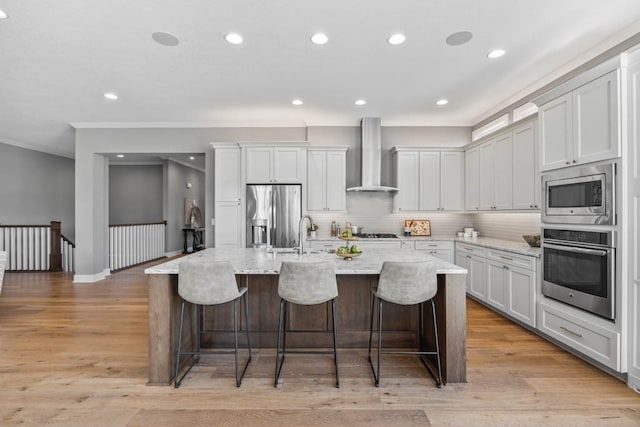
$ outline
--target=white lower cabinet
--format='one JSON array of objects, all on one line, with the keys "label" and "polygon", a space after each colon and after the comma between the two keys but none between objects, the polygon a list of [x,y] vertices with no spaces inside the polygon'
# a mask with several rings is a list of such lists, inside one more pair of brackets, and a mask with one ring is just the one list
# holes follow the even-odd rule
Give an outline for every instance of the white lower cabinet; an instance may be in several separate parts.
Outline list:
[{"label": "white lower cabinet", "polygon": [[545,299],[538,304],[538,329],[547,335],[614,370],[620,371],[619,349],[620,345],[620,336],[607,321],[588,314],[548,299]]},{"label": "white lower cabinet", "polygon": [[534,257],[495,249],[489,249],[476,245],[456,242],[456,260],[458,265],[466,268],[469,272],[467,276],[467,290],[470,295],[503,313],[531,327],[536,327],[536,307],[538,259]]},{"label": "white lower cabinet", "polygon": [[454,263],[454,246],[453,242],[449,241],[416,241],[414,242],[406,242],[409,243],[415,243],[414,248],[420,251],[425,252],[430,255],[448,262]]}]

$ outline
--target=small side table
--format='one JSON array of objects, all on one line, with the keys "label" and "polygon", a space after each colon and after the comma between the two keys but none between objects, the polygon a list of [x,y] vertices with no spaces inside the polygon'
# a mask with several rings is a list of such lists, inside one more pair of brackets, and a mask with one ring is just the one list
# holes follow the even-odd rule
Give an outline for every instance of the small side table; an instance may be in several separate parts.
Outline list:
[{"label": "small side table", "polygon": [[204,232],[205,228],[194,228],[188,227],[182,229],[184,242],[183,253],[190,253],[201,250],[205,249],[204,240]]}]

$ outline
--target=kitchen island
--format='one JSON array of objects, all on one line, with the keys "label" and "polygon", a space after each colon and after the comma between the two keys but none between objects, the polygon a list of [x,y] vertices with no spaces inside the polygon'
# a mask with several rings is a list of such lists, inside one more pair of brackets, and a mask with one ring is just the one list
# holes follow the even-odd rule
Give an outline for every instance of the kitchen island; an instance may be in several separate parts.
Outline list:
[{"label": "kitchen island", "polygon": [[[390,251],[383,249],[370,249],[348,262],[331,253],[321,252],[300,255],[284,251],[271,253],[253,249],[218,249],[212,248],[146,269],[148,275],[149,363],[149,385],[169,385],[173,379],[181,299],[177,293],[178,264],[188,258],[232,262],[239,286],[248,286],[249,310],[249,325],[240,324],[242,329],[249,328],[253,348],[275,348],[279,305],[277,283],[281,261],[333,262],[337,276],[339,296],[336,301],[338,348],[368,348],[371,302],[371,290],[376,288],[379,274],[384,261],[416,261],[425,260],[433,264],[438,276],[438,290],[435,300],[437,310],[438,334],[442,357],[444,382],[466,382],[466,270],[418,251],[408,250]],[[307,307],[291,306],[288,322],[287,346],[302,348],[331,348],[330,337],[315,332],[330,330],[330,312],[323,304]],[[423,316],[425,334],[418,339],[419,306],[401,307],[387,305],[383,329],[392,331],[384,335],[385,347],[408,348],[419,346],[433,348],[433,338],[430,316]],[[229,348],[233,346],[232,322],[231,305],[206,308],[203,318],[204,328],[222,333],[203,337],[202,348]],[[195,328],[187,329],[183,334],[183,345],[192,346],[195,341]],[[194,312],[189,304],[185,325],[193,325]]]}]

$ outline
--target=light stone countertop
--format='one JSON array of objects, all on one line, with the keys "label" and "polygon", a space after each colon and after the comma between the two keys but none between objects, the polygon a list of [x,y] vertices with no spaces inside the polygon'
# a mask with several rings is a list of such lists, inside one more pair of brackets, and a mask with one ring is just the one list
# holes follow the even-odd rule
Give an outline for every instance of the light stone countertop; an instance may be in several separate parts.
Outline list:
[{"label": "light stone countertop", "polygon": [[[359,241],[448,241],[468,243],[488,248],[496,249],[523,255],[537,257],[541,257],[541,248],[531,248],[524,240],[518,241],[512,241],[487,237],[469,238],[460,238],[452,236],[442,235],[434,236],[409,236],[411,237],[399,236],[396,238],[362,239]],[[307,241],[313,240],[316,241],[334,241],[338,242],[340,239],[336,237],[320,237],[316,239],[307,239]]]},{"label": "light stone countertop", "polygon": [[428,261],[434,264],[437,274],[466,274],[468,270],[431,256],[423,252],[406,249],[391,252],[387,249],[371,249],[363,251],[361,255],[349,261],[343,259],[334,254],[324,252],[301,255],[293,253],[269,253],[263,250],[251,249],[222,249],[210,248],[145,269],[145,274],[178,274],[178,264],[186,259],[202,259],[208,261],[230,261],[233,265],[236,274],[279,274],[281,261],[292,261],[315,262],[328,261],[334,264],[336,274],[354,274],[379,274],[384,261]]}]

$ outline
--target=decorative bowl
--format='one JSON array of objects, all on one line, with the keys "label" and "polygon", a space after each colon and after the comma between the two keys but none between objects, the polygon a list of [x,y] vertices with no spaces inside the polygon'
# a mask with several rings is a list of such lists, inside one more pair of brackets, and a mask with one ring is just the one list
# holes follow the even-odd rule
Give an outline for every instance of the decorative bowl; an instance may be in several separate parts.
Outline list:
[{"label": "decorative bowl", "polygon": [[350,253],[338,253],[336,250],[335,254],[340,257],[346,260],[352,260],[350,259],[358,256],[362,254],[362,251],[354,253],[348,252]]},{"label": "decorative bowl", "polygon": [[540,241],[541,237],[540,234],[536,234],[532,235],[524,235],[522,236],[524,240],[528,243],[530,247],[540,247]]}]

